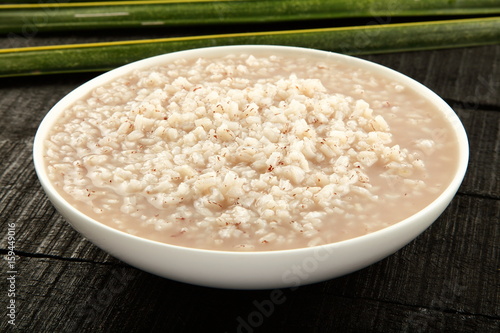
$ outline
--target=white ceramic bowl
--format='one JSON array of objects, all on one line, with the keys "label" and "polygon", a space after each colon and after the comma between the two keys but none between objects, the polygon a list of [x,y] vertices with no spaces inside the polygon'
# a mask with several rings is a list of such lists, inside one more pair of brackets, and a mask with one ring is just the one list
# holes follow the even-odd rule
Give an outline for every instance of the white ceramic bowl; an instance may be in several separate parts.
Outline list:
[{"label": "white ceramic bowl", "polygon": [[[427,88],[406,76],[387,68],[361,59],[323,51],[291,47],[242,45],[198,49],[167,54],[146,59],[124,66],[106,73],[86,83],[69,94],[53,107],[42,122],[35,137],[34,148],[34,160],[36,171],[44,190],[55,207],[77,231],[100,248],[123,261],[142,270],[167,278],[193,284],[220,288],[241,289],[259,289],[293,287],[331,279],[360,269],[376,262],[395,252],[407,244],[432,224],[448,205],[456,193],[464,177],[468,161],[468,142],[464,128],[453,110],[440,98]],[[75,100],[79,99],[92,89],[136,69],[184,57],[222,55],[231,52],[249,52],[267,51],[271,53],[297,53],[308,56],[319,56],[346,62],[381,73],[387,77],[403,82],[425,96],[441,110],[452,123],[459,146],[458,168],[452,182],[436,200],[419,212],[396,224],[376,232],[352,239],[317,247],[267,252],[230,252],[203,250],[170,245],[141,238],[111,228],[88,217],[73,207],[60,196],[49,180],[43,161],[44,140],[49,130],[62,111]]]}]

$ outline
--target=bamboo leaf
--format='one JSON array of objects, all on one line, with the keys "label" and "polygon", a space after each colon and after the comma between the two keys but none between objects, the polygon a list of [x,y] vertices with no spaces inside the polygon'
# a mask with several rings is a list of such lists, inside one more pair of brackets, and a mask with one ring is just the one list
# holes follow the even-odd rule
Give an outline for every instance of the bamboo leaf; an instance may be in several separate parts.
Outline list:
[{"label": "bamboo leaf", "polygon": [[8,76],[107,70],[147,57],[181,50],[211,46],[245,44],[263,44],[286,45],[313,48],[356,55],[365,54],[470,46],[500,43],[500,16],[490,18],[453,20],[397,24],[299,30],[214,35],[101,43],[6,49],[0,50],[0,76]]},{"label": "bamboo leaf", "polygon": [[20,4],[0,5],[0,33],[13,33],[73,30],[132,28],[159,26],[190,26],[197,25],[254,23],[361,17],[385,18],[395,16],[470,15],[480,14],[495,15],[500,14],[500,0],[431,0],[409,1],[383,0],[374,1],[370,0],[305,0],[299,1],[279,0],[143,0],[141,1],[117,1],[66,3]]}]

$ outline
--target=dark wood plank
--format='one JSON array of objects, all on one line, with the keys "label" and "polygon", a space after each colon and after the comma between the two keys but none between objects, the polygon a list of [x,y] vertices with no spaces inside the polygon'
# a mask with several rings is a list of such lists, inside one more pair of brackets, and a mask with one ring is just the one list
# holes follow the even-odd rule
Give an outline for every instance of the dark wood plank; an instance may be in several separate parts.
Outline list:
[{"label": "dark wood plank", "polygon": [[[458,194],[443,215],[427,231],[406,247],[381,262],[347,276],[292,290],[272,291],[234,291],[204,288],[167,280],[138,270],[118,261],[88,242],[71,228],[57,213],[42,192],[33,169],[31,153],[33,137],[39,123],[50,107],[67,93],[96,74],[65,75],[48,78],[19,78],[0,81],[0,211],[0,253],[7,253],[6,223],[15,223],[18,237],[16,244],[18,271],[17,281],[18,329],[33,332],[89,332],[204,331],[209,327],[222,332],[304,331],[309,332],[339,331],[402,332],[497,332],[500,325],[500,229],[500,204],[498,178],[500,127],[499,98],[500,50],[498,46],[366,56],[365,58],[381,63],[411,76],[435,91],[454,107],[468,132],[471,145],[471,154],[469,170]],[[6,300],[7,281],[0,279],[1,301]],[[55,36],[47,39],[65,41],[79,39]],[[0,331],[6,331],[10,326],[3,319],[0,323]],[[270,299],[278,300],[272,307]]]},{"label": "dark wood plank", "polygon": [[[315,332],[334,331],[410,332],[470,331],[495,332],[500,322],[500,318],[483,314],[468,312],[457,308],[456,304],[460,304],[461,295],[467,292],[467,287],[452,287],[453,282],[443,284],[435,280],[443,289],[437,298],[428,299],[426,292],[420,292],[421,299],[419,305],[407,304],[408,284],[382,286],[378,283],[372,283],[370,268],[330,282],[301,287],[295,290],[229,291],[191,286],[170,281],[122,265],[107,265],[46,258],[23,258],[19,263],[20,272],[32,271],[33,275],[21,274],[17,285],[20,292],[17,301],[19,308],[18,329],[39,332],[70,332],[81,331],[126,332],[163,331],[203,331],[208,327],[220,332],[271,331],[285,331],[293,327],[299,331]],[[375,293],[384,293],[384,298],[374,298],[363,294],[363,290],[376,288]],[[4,330],[7,324],[2,322],[0,330]]]},{"label": "dark wood plank", "polygon": [[0,123],[0,141],[8,139],[12,140],[31,137],[33,138],[40,123],[43,118],[53,105],[71,91],[88,80],[96,76],[96,74],[79,74],[74,76],[70,75],[60,76],[56,75],[48,77],[43,76],[8,78],[0,78],[0,96],[2,103],[0,103],[0,115],[2,120]]},{"label": "dark wood plank", "polygon": [[[190,328],[201,329],[208,323],[228,329],[226,325],[232,323],[234,330],[241,324],[241,318],[260,323],[258,314],[250,315],[265,305],[271,307],[269,300],[274,298],[280,300],[267,320],[275,329],[289,327],[291,322],[305,329],[319,330],[325,322],[333,328],[349,327],[356,330],[367,330],[375,327],[381,332],[422,327],[435,331],[448,327],[460,330],[469,326],[468,321],[472,321],[487,333],[500,323],[498,296],[498,260],[499,246],[497,242],[500,231],[496,218],[500,212],[500,202],[460,195],[440,219],[415,241],[394,255],[372,266],[344,277],[292,290],[279,291],[279,297],[271,297],[272,291],[231,291],[197,287],[162,279],[118,263],[102,264],[65,258],[41,258],[22,256],[19,261],[19,307],[23,310],[18,321],[27,325],[40,315],[41,308],[53,311],[37,322],[40,331],[68,331],[67,324],[86,325],[96,330],[95,322],[104,327],[137,331],[154,327],[183,329]],[[189,318],[199,318],[201,309],[208,312],[202,316],[202,321],[191,322]],[[393,317],[390,322],[382,321],[387,314]],[[371,313],[364,323],[360,319],[367,313]],[[471,208],[468,214],[461,213],[464,207]],[[172,313],[164,322],[163,312]],[[294,313],[294,317],[286,317],[289,312]],[[141,321],[146,315],[150,322]],[[216,318],[222,316],[223,322]]]},{"label": "dark wood plank", "polygon": [[457,113],[462,120],[468,136],[470,148],[470,153],[468,170],[460,191],[466,193],[477,195],[487,196],[499,199],[500,197],[499,164],[500,166],[500,108],[496,111],[484,111],[480,110],[456,108]]},{"label": "dark wood plank", "polygon": [[[459,195],[445,212],[433,225],[411,244],[387,259],[362,272],[368,276],[359,281],[350,279],[329,281],[333,287],[332,294],[340,291],[343,296],[382,300],[388,302],[430,308],[438,301],[443,311],[453,311],[471,314],[480,313],[493,317],[498,315],[500,308],[497,299],[499,291],[498,262],[500,229],[496,218],[500,213],[500,205],[497,200],[471,198],[470,196]],[[347,281],[348,285],[336,284]],[[466,206],[469,214],[463,213]]]},{"label": "dark wood plank", "polygon": [[379,63],[402,73],[414,79],[428,87],[448,102],[453,107],[477,110],[477,109],[494,108],[498,111],[500,110],[500,56],[500,46],[486,46],[482,47],[427,51],[423,51],[384,55],[374,55],[364,56],[365,59]]}]

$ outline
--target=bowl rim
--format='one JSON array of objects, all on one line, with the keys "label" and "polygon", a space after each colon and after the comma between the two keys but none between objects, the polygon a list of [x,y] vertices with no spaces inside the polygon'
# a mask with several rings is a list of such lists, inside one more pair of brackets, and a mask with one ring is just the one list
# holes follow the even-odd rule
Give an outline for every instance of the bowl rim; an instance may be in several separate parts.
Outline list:
[{"label": "bowl rim", "polygon": [[[469,145],[467,135],[464,127],[458,116],[448,104],[439,96],[427,87],[410,77],[386,66],[367,60],[349,55],[322,50],[294,46],[245,44],[243,45],[234,45],[205,47],[167,53],[135,61],[101,74],[74,89],[55,104],[45,115],[36,132],[33,144],[33,160],[37,176],[43,188],[58,204],[63,206],[88,224],[119,237],[162,247],[198,253],[220,254],[232,256],[262,256],[290,254],[324,248],[332,248],[346,246],[352,246],[370,239],[383,237],[405,228],[444,204],[448,205],[460,186],[467,170],[469,157]],[[438,197],[418,212],[400,221],[376,231],[363,235],[336,242],[314,246],[279,250],[262,250],[236,251],[198,248],[169,244],[133,235],[106,225],[86,215],[74,207],[64,199],[48,178],[43,156],[45,138],[60,113],[73,102],[95,88],[137,69],[145,68],[185,56],[190,56],[204,54],[214,55],[242,51],[249,52],[249,50],[268,52],[274,50],[280,52],[296,52],[306,55],[324,57],[358,64],[371,70],[376,70],[391,78],[402,82],[425,97],[437,107],[451,123],[458,146],[458,153],[457,166],[454,177]],[[74,227],[73,223],[67,221]]]}]

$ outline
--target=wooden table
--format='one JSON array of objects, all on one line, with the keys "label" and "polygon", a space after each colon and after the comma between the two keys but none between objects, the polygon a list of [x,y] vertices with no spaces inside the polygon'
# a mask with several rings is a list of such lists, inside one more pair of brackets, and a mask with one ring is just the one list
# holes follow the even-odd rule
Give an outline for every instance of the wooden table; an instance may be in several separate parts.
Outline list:
[{"label": "wooden table", "polygon": [[[2,261],[0,285],[1,313],[0,332],[11,330],[8,305],[15,299],[15,327],[26,332],[204,332],[208,330],[225,332],[498,332],[500,325],[500,187],[499,176],[500,152],[500,45],[480,47],[362,56],[413,77],[439,94],[453,107],[465,125],[471,144],[470,166],[462,186],[449,208],[427,231],[399,252],[367,268],[340,278],[291,290],[285,289],[277,304],[270,305],[271,290],[243,291],[211,289],[167,280],[136,269],[110,256],[86,240],[69,226],[48,201],[36,177],[32,161],[32,142],[39,123],[51,107],[67,93],[98,74],[94,73],[0,79],[0,252],[7,256],[9,227],[15,234],[15,274],[9,273],[8,260]],[[13,40],[18,46],[81,41],[76,36],[65,34]],[[13,39],[2,38],[0,47],[11,47]],[[10,286],[15,286],[15,296],[7,294]],[[87,34],[87,41],[100,38]]]}]

